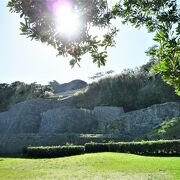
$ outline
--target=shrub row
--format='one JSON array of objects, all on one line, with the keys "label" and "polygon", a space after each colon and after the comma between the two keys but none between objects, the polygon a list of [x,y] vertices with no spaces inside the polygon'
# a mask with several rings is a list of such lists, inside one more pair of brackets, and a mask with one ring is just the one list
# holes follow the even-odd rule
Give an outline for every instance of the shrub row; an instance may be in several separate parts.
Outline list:
[{"label": "shrub row", "polygon": [[154,141],[134,142],[129,142],[109,143],[86,143],[85,146],[49,146],[31,147],[27,147],[25,150],[25,154],[30,157],[43,158],[47,158],[60,157],[76,155],[87,153],[100,152],[119,152],[136,154],[145,155],[174,155],[179,156],[180,154],[180,140],[162,140],[158,141]]},{"label": "shrub row", "polygon": [[84,146],[42,146],[38,147],[27,147],[25,150],[25,154],[30,157],[43,158],[49,158],[60,157],[76,155],[84,154],[85,151]]},{"label": "shrub row", "polygon": [[180,155],[180,140],[161,140],[159,141],[153,141],[135,142],[128,142],[110,143],[89,143],[85,144],[85,150],[87,153],[98,152],[120,152],[136,154],[149,155]]}]

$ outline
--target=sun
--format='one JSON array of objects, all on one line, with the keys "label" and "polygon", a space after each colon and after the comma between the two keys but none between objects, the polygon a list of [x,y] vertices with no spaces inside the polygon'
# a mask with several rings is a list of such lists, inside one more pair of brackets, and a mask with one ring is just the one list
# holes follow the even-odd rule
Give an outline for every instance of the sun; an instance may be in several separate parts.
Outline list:
[{"label": "sun", "polygon": [[79,28],[80,24],[80,22],[79,17],[77,13],[73,11],[72,7],[68,4],[60,4],[56,9],[55,16],[56,30],[63,35],[68,36],[73,36],[78,33]]}]

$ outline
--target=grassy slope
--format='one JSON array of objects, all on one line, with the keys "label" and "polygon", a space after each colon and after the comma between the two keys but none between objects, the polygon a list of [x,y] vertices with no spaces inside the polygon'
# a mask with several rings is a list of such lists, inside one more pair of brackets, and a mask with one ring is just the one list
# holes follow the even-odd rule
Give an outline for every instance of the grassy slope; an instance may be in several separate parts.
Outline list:
[{"label": "grassy slope", "polygon": [[124,179],[132,180],[136,179],[141,180],[148,180],[153,179],[161,180],[180,179],[180,157],[147,157],[135,155],[115,153],[96,153],[94,154],[88,154],[70,157],[50,159],[31,159],[9,158],[0,158],[0,179],[2,180],[6,179],[10,180],[23,179],[59,179],[63,180],[74,179],[91,180],[89,179],[98,180],[110,179],[117,180],[126,180]]}]

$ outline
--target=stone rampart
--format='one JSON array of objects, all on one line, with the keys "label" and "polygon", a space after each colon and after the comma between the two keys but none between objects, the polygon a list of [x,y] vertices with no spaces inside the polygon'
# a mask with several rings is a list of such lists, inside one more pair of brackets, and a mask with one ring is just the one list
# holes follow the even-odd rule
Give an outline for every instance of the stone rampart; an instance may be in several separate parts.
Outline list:
[{"label": "stone rampart", "polygon": [[82,109],[78,109],[72,106],[70,100],[61,101],[46,99],[36,99],[17,104],[8,110],[10,111],[0,113],[0,154],[7,152],[6,154],[22,152],[22,148],[30,145],[34,146],[47,145],[61,145],[67,142],[80,142],[73,135],[70,140],[64,135],[60,135],[60,133],[90,133],[111,134],[116,135],[123,140],[127,138],[131,140],[141,136],[149,132],[157,125],[161,123],[165,120],[169,120],[180,115],[180,102],[172,102],[154,105],[144,109],[124,113],[123,108],[117,107],[108,107],[104,106],[96,107],[92,110]]},{"label": "stone rampart", "polygon": [[125,134],[129,135],[133,137],[137,137],[142,135],[152,130],[152,128],[161,123],[165,120],[170,120],[174,117],[179,117],[180,115],[180,103],[176,102],[168,102],[170,103],[158,104],[154,105],[150,107],[144,109],[133,111],[126,113],[122,114],[119,118],[111,123],[106,124],[105,123],[107,132]]},{"label": "stone rampart", "polygon": [[41,114],[42,119],[41,122],[40,126],[39,133],[94,133],[94,130],[97,129],[97,120],[95,117],[93,112],[89,110],[85,109],[70,108],[66,107],[60,107],[62,108],[58,108],[50,110]]},{"label": "stone rampart", "polygon": [[56,100],[48,99],[32,99],[34,100],[30,100],[23,102],[19,103],[11,107],[8,111],[0,113],[0,134],[7,134],[26,133],[38,133],[39,131],[40,126],[41,122],[41,113],[48,111],[50,109],[52,109],[65,106],[71,107],[71,100],[60,101]]},{"label": "stone rampart", "polygon": [[110,122],[115,120],[121,116],[123,113],[124,115],[124,109],[121,107],[104,106],[103,106],[98,106],[94,108],[93,112],[97,119],[105,121],[110,121]]}]

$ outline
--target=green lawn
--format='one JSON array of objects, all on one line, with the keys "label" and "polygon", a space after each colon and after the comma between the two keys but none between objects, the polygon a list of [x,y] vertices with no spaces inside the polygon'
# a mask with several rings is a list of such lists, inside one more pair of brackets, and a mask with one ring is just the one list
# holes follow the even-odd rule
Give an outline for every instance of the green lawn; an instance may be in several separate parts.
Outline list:
[{"label": "green lawn", "polygon": [[37,179],[41,179],[45,180],[54,179],[66,180],[70,179],[79,180],[79,179],[86,180],[102,180],[106,179],[113,180],[167,180],[173,179],[180,180],[180,157],[148,157],[128,154],[118,153],[95,153],[93,154],[88,154],[76,156],[62,158],[44,159],[35,159],[13,158],[0,158],[0,180],[8,179],[6,180]]}]

